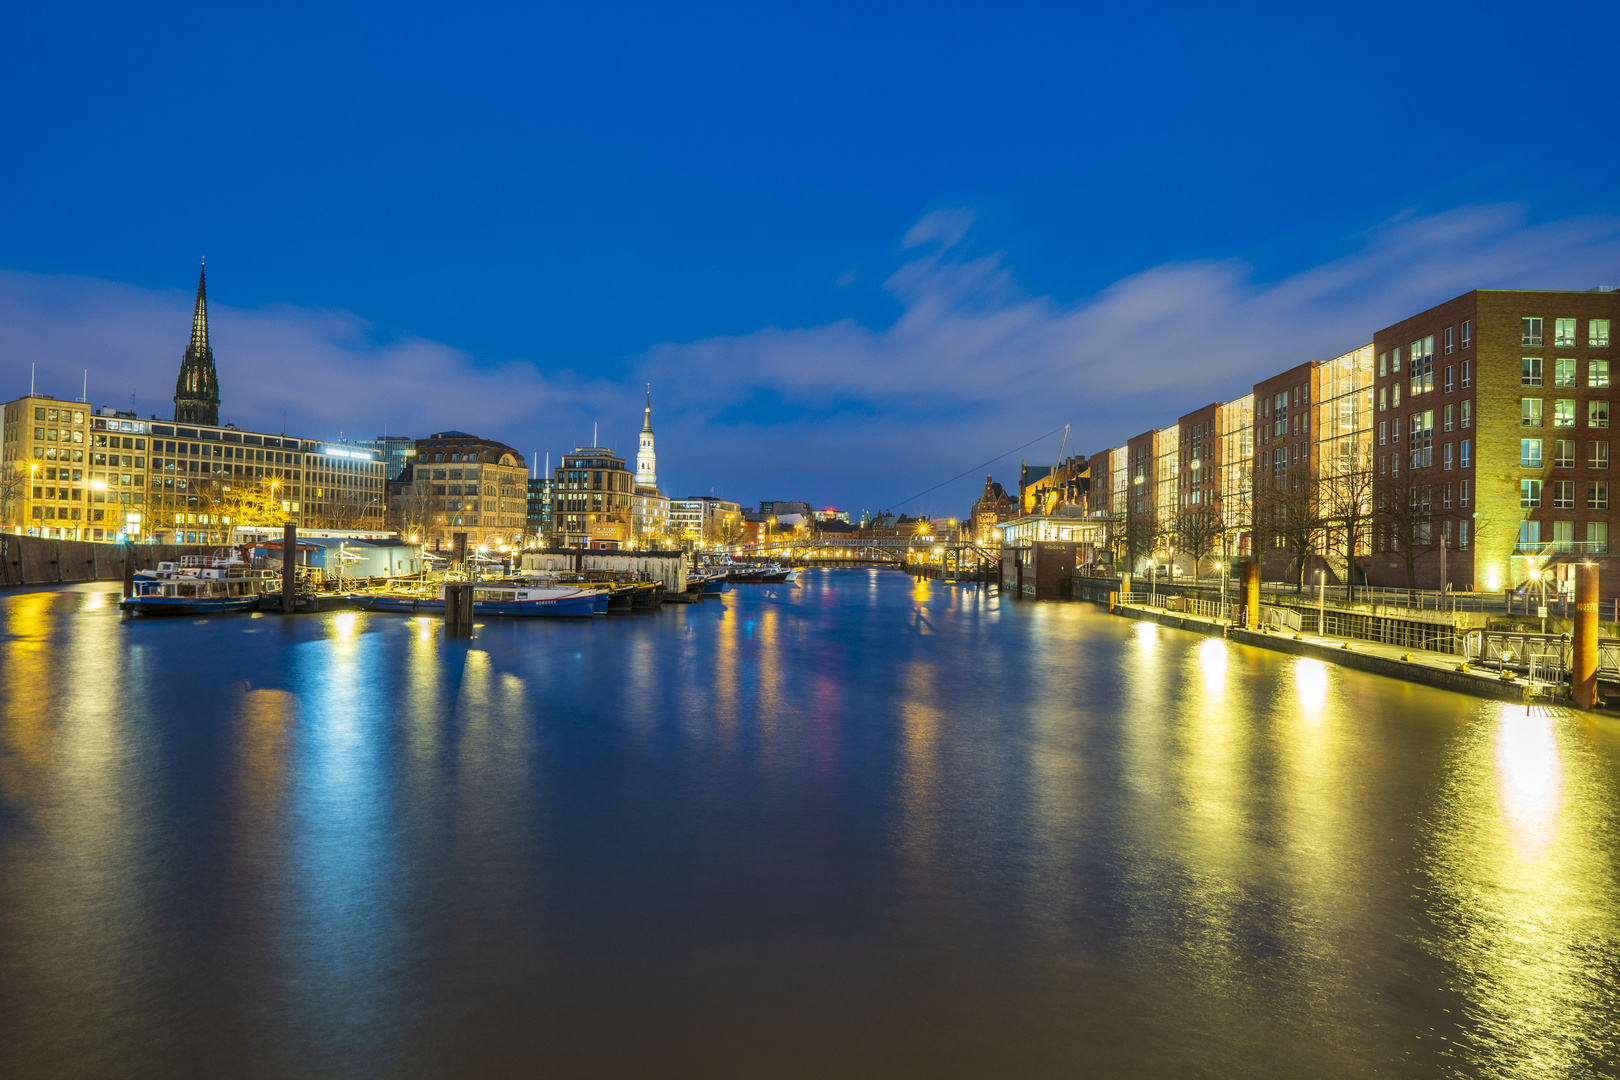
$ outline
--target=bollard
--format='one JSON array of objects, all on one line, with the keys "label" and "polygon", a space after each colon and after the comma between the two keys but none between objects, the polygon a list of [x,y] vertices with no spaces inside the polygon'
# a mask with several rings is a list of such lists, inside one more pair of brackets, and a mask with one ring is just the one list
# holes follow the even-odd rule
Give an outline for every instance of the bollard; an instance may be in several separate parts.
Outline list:
[{"label": "bollard", "polygon": [[294,613],[296,601],[295,589],[296,577],[296,566],[297,528],[295,523],[289,521],[284,524],[282,571],[282,612],[288,614]]},{"label": "bollard", "polygon": [[1571,688],[1576,707],[1589,710],[1595,707],[1596,701],[1598,659],[1599,583],[1598,566],[1588,563],[1575,567],[1575,611],[1573,629],[1571,668]]},{"label": "bollard", "polygon": [[447,636],[461,636],[470,635],[473,627],[473,586],[469,584],[445,584],[444,589],[444,627]]},{"label": "bollard", "polygon": [[1251,629],[1257,628],[1260,623],[1260,584],[1261,568],[1257,561],[1240,563],[1240,585],[1244,626]]},{"label": "bollard", "polygon": [[122,566],[123,596],[127,599],[134,595],[133,585],[135,568],[132,549],[127,545],[121,545],[122,551]]}]

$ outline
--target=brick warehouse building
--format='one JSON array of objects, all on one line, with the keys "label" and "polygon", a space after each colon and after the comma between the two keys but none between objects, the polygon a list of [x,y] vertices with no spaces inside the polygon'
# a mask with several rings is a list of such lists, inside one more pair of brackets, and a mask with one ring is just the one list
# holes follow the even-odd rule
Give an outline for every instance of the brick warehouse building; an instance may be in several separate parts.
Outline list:
[{"label": "brick warehouse building", "polygon": [[[1613,292],[1475,290],[1380,331],[1373,337],[1377,363],[1378,551],[1384,553],[1362,561],[1375,584],[1405,585],[1405,560],[1386,554],[1401,547],[1402,530],[1410,531],[1418,587],[1439,588],[1443,547],[1447,581],[1456,589],[1491,591],[1521,583],[1534,572],[1588,559],[1599,560],[1604,592],[1620,590],[1620,569],[1613,566],[1608,542],[1614,511],[1611,505],[1612,327],[1620,314],[1620,294]],[[1427,528],[1411,526],[1427,503]],[[1420,505],[1416,515],[1401,510],[1402,503]]]}]

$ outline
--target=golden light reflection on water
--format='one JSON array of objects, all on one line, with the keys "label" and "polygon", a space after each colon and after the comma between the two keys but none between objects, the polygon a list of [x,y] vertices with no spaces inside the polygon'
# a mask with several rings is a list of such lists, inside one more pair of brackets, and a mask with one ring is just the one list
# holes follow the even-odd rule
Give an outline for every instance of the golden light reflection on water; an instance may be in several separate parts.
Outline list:
[{"label": "golden light reflection on water", "polygon": [[1437,950],[1453,967],[1458,991],[1467,998],[1480,1074],[1500,1077],[1571,1078],[1592,1076],[1591,1064],[1613,1050],[1620,1005],[1620,936],[1614,899],[1618,895],[1613,847],[1616,807],[1593,796],[1612,787],[1612,779],[1591,773],[1605,763],[1582,752],[1579,734],[1592,719],[1556,709],[1526,710],[1524,706],[1505,703],[1481,708],[1482,723],[1464,736],[1438,809],[1432,872],[1446,914]]}]

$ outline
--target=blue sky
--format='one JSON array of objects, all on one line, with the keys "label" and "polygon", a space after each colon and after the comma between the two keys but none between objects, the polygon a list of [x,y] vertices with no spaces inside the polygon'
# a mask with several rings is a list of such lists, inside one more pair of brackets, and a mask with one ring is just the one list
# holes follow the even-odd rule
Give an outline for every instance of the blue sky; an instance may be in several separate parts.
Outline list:
[{"label": "blue sky", "polygon": [[[737,499],[796,498],[856,509],[890,504],[1066,422],[1080,452],[1106,447],[1294,363],[1344,352],[1408,313],[1475,286],[1582,288],[1620,281],[1620,160],[1615,145],[1612,6],[1121,7],[923,6],[450,8],[392,6],[8,8],[0,40],[0,372],[13,395],[37,363],[43,389],[71,397],[88,367],[92,399],[165,412],[184,342],[197,258],[207,254],[225,412],[241,425],[281,426],[322,437],[463,428],[554,455],[591,435],[630,449],[644,383],[654,383],[662,480],[678,495],[713,489]],[[905,508],[960,514],[982,475]],[[1010,479],[1018,454],[993,470]]]}]

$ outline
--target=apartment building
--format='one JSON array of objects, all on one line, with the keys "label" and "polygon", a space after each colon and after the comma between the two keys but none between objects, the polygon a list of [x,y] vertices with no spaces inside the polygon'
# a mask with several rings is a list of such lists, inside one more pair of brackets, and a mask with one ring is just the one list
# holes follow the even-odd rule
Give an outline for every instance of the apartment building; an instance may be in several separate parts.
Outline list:
[{"label": "apartment building", "polygon": [[1377,555],[1365,560],[1369,577],[1383,583],[1405,585],[1408,556],[1419,587],[1439,588],[1443,558],[1446,583],[1457,589],[1495,590],[1520,584],[1563,563],[1599,558],[1605,592],[1620,586],[1620,570],[1611,569],[1609,543],[1611,524],[1612,328],[1620,313],[1620,294],[1609,292],[1475,290],[1378,332],[1373,338],[1378,360],[1376,417],[1379,467],[1375,478]]},{"label": "apartment building", "polygon": [[[460,431],[438,432],[416,442],[411,486],[426,485],[430,504],[425,541],[441,551],[451,548],[455,533],[465,533],[469,547],[521,547],[527,525],[528,493],[527,467],[522,454],[506,444]],[[379,476],[384,467],[379,456],[376,466]]]}]

